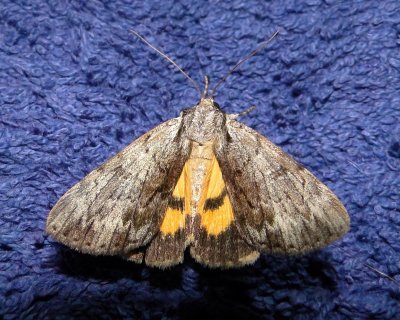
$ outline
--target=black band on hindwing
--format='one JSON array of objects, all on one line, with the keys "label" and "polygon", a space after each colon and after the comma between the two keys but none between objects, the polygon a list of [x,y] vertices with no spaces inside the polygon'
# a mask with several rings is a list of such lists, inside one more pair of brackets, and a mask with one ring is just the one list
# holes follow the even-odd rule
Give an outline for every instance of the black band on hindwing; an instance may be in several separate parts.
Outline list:
[{"label": "black band on hindwing", "polygon": [[172,209],[178,210],[180,211],[184,211],[184,198],[182,197],[176,198],[178,197],[171,196],[169,199],[168,206]]},{"label": "black band on hindwing", "polygon": [[204,207],[204,211],[210,210],[212,211],[217,209],[223,205],[224,199],[227,194],[226,188],[224,188],[220,195],[218,197],[206,199]]}]

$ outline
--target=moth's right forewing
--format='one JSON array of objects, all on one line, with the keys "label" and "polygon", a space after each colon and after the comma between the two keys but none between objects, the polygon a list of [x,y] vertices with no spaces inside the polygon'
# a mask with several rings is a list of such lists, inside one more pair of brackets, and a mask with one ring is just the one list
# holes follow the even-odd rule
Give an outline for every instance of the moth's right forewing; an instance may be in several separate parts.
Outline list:
[{"label": "moth's right forewing", "polygon": [[190,151],[189,142],[180,138],[179,131],[181,124],[181,118],[176,118],[163,123],[136,140],[107,162],[90,173],[68,191],[64,195],[53,208],[49,214],[47,222],[47,232],[59,241],[80,251],[95,254],[117,254],[129,256],[132,250],[148,243],[158,231],[170,196]]},{"label": "moth's right forewing", "polygon": [[293,254],[302,253],[322,247],[337,239],[347,232],[349,228],[349,217],[344,207],[332,191],[273,143],[250,128],[234,120],[228,119],[226,126],[226,138],[216,146],[216,156],[219,161],[229,196],[233,205],[236,226],[240,234],[248,243],[261,250],[273,253]]}]

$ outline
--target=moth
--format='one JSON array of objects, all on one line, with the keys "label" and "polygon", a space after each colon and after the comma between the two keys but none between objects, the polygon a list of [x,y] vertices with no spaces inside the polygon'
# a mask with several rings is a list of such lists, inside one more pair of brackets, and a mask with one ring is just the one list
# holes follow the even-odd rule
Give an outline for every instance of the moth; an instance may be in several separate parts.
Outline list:
[{"label": "moth", "polygon": [[[191,108],[183,110],[179,117],[166,121],[140,137],[108,161],[90,173],[62,196],[50,212],[47,221],[46,231],[60,242],[81,252],[97,255],[119,255],[131,261],[161,268],[167,268],[183,262],[186,248],[190,249],[190,255],[200,264],[213,268],[225,268],[238,267],[254,263],[262,252],[274,254],[301,254],[324,247],[344,235],[349,230],[349,217],[345,208],[332,191],[306,169],[266,138],[237,120],[239,114],[225,114],[208,91],[208,80],[199,102]],[[131,31],[159,53],[166,56],[135,32]],[[256,50],[236,65],[233,70],[257,51]]]}]

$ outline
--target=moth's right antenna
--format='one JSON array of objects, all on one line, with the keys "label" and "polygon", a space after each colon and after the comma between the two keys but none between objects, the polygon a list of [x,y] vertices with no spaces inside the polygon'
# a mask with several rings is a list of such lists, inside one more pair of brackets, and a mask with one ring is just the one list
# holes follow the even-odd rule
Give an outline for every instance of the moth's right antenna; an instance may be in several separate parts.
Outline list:
[{"label": "moth's right antenna", "polygon": [[130,29],[130,32],[136,36],[142,41],[159,54],[171,63],[188,79],[193,85],[201,97],[202,97],[202,93],[199,87],[195,81],[175,62],[168,56],[160,50],[151,44],[142,36],[139,33],[132,29]]},{"label": "moth's right antenna", "polygon": [[239,66],[263,49],[278,35],[279,31],[280,30],[276,30],[269,39],[260,44],[255,50],[238,62],[234,67],[230,69],[226,75],[222,78],[212,90],[211,93],[212,98],[220,85],[224,83],[228,76],[232,74]]}]

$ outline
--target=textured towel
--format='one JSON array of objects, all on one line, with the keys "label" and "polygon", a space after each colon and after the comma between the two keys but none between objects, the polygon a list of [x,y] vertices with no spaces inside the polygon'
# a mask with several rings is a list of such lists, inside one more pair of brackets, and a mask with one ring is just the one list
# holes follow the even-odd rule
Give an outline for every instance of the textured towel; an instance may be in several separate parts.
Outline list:
[{"label": "textured towel", "polygon": [[[2,0],[0,7],[0,318],[9,319],[122,319],[126,318],[279,319],[394,319],[400,315],[400,197],[400,4],[399,0],[367,1],[295,0],[289,1],[128,1],[10,1]],[[219,90],[216,99],[226,112],[235,113],[255,104],[256,109],[241,120],[268,137],[308,168],[337,194],[348,210],[352,220],[350,232],[342,239],[322,250],[302,257],[277,257],[264,255],[252,266],[237,270],[221,271],[204,269],[187,256],[183,265],[167,271],[159,271],[127,262],[117,257],[95,257],[81,254],[60,245],[44,233],[47,213],[63,193],[92,170],[143,133],[198,101],[197,93],[174,67],[127,31],[133,27],[174,59],[202,86],[203,76],[208,74],[213,85],[238,61],[279,28],[281,33],[272,44],[240,67]]]}]

